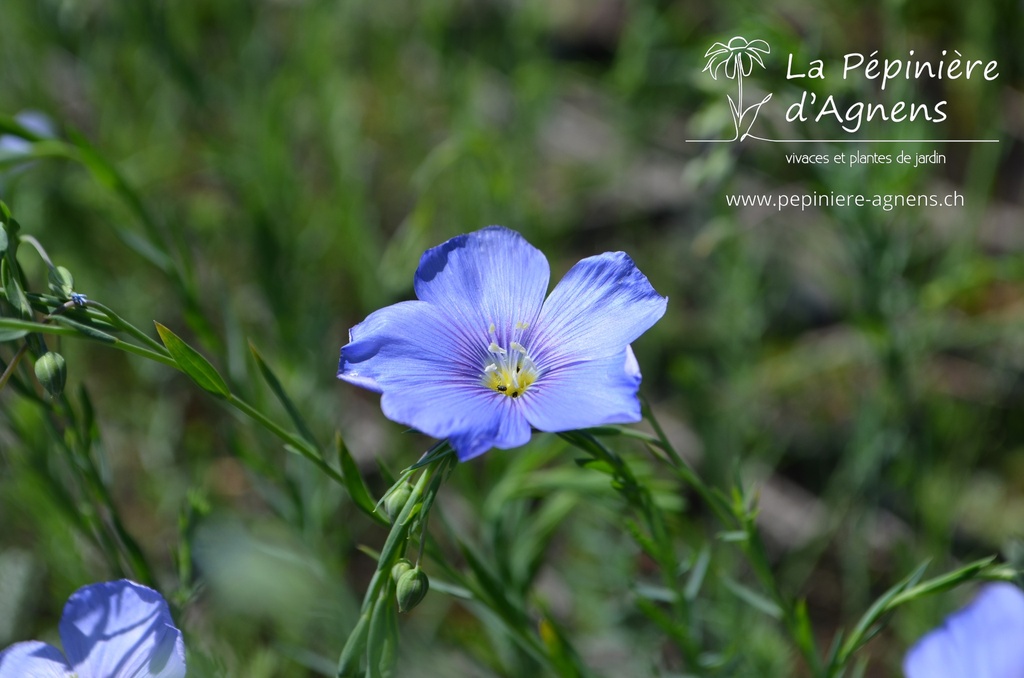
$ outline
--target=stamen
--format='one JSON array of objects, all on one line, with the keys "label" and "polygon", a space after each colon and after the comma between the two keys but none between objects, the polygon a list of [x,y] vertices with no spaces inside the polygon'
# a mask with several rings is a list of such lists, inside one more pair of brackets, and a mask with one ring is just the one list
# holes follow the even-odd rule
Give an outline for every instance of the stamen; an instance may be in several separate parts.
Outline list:
[{"label": "stamen", "polygon": [[481,380],[484,385],[498,393],[516,399],[527,392],[528,388],[540,377],[540,371],[529,355],[528,348],[520,341],[524,338],[524,331],[529,327],[527,323],[519,321],[514,323],[514,330],[505,348],[498,343],[500,339],[496,332],[496,324],[490,323],[488,329],[490,340],[487,350],[489,355],[482,368]]}]

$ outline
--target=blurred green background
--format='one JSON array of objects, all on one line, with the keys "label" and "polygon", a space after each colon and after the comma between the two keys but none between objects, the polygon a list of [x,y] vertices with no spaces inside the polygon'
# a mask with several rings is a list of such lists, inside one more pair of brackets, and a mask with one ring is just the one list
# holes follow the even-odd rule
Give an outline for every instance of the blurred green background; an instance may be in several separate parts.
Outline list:
[{"label": "blurred green background", "polygon": [[[666,317],[634,346],[645,375],[644,390],[675,441],[711,483],[726,487],[737,477],[760,490],[762,524],[785,590],[805,598],[822,642],[925,558],[942,568],[1003,550],[1024,526],[1024,49],[1024,17],[1019,0],[807,3],[591,1],[197,1],[5,0],[0,11],[0,116],[33,109],[51,117],[59,137],[80,134],[136,187],[153,221],[148,230],[121,198],[79,165],[54,159],[0,172],[0,197],[84,292],[148,331],[156,319],[202,348],[241,394],[284,422],[285,416],[258,376],[248,342],[272,365],[322,442],[340,431],[377,495],[432,442],[382,418],[376,397],[335,380],[338,352],[351,326],[382,305],[412,297],[412,275],[423,249],[494,222],[517,229],[549,255],[555,280],[581,257],[622,248],[670,301]],[[387,533],[358,513],[337,486],[172,370],[94,344],[49,338],[68,359],[69,392],[83,422],[85,387],[97,422],[85,432],[128,534],[139,544],[186,635],[191,675],[330,676],[374,564],[357,546],[379,547]],[[458,469],[441,495],[445,521],[483,552],[509,586],[560,623],[588,664],[608,676],[660,675],[680,662],[632,599],[651,567],[615,519],[619,505],[604,476],[576,468],[564,442],[540,434],[523,450],[491,453]],[[862,135],[907,138],[999,138],[999,144],[907,145],[910,151],[946,153],[947,164],[926,168],[788,165],[782,143],[692,144],[684,140],[732,135],[726,97],[736,83],[702,74],[707,48],[734,35],[768,40],[773,52],[747,83],[747,104],[770,90],[778,103],[795,101],[804,87],[864,102],[882,100],[875,83],[831,75],[823,84],[786,81],[786,55],[836,64],[846,52],[935,55],[944,49],[999,63],[999,79],[896,83],[893,100],[949,101],[946,124],[866,125]],[[100,547],[94,528],[110,524],[60,449],[69,422],[8,388],[0,392],[0,645],[31,638],[51,640],[66,596],[84,583],[135,574],[127,557]],[[713,570],[699,609],[707,652],[722,655],[721,675],[805,675],[771,619],[756,614],[725,582],[749,578],[702,505],[666,482],[663,501],[675,504],[683,559],[709,543]],[[436,591],[403,622],[401,675],[517,676],[534,669],[483,610]],[[768,210],[725,206],[726,193],[949,193],[965,194],[964,208]],[[894,676],[903,650],[970,592],[917,601],[867,648],[867,675]],[[819,126],[786,124],[781,106],[763,110],[755,128],[763,137],[830,136]],[[46,270],[26,249],[22,262],[35,289],[45,289]],[[636,448],[636,465],[657,484],[661,471]]]}]

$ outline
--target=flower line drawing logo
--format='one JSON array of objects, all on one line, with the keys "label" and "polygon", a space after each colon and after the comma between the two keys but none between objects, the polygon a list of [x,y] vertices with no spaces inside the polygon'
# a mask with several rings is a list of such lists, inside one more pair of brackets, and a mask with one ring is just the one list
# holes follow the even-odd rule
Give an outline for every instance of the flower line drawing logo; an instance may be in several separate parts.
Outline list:
[{"label": "flower line drawing logo", "polygon": [[743,78],[751,74],[755,63],[765,69],[761,54],[770,54],[770,47],[766,41],[759,39],[749,41],[741,36],[734,36],[728,43],[716,42],[706,52],[705,57],[708,61],[703,70],[709,72],[716,81],[721,70],[727,79],[736,79],[738,86],[737,100],[733,100],[731,95],[727,95],[735,130],[734,137],[728,141],[742,141],[750,135],[750,130],[762,106],[772,98],[772,93],[767,94],[762,100],[747,107],[743,106]]}]

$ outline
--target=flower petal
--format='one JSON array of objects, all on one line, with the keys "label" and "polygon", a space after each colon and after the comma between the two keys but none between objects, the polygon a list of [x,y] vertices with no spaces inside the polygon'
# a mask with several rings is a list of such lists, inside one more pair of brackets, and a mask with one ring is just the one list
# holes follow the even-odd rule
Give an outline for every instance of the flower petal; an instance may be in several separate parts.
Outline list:
[{"label": "flower petal", "polygon": [[436,306],[420,301],[407,301],[377,310],[350,331],[350,342],[341,349],[338,378],[379,393],[384,392],[392,385],[415,389],[440,381],[479,385],[480,371],[485,364],[489,342],[487,328],[465,327],[449,319]]},{"label": "flower petal", "polygon": [[69,662],[82,677],[125,678],[183,678],[185,674],[185,655],[181,632],[174,626],[167,604],[157,591],[126,580],[89,585],[80,589],[70,597],[64,609],[59,630]]},{"label": "flower petal", "polygon": [[486,363],[489,340],[485,327],[482,331],[463,327],[443,316],[436,306],[422,301],[401,302],[377,311],[350,331],[351,342],[342,349],[338,377],[382,394],[381,407],[386,417],[436,438],[449,438],[461,460],[471,459],[493,447],[505,449],[525,444],[530,438],[530,427],[514,402],[482,385],[482,369]]},{"label": "flower petal", "polygon": [[474,389],[455,384],[431,384],[418,388],[395,388],[385,391],[381,399],[382,412],[391,420],[405,424],[433,437],[441,439],[448,438],[460,460],[465,461],[484,453],[493,447],[508,449],[526,444],[530,440],[531,429],[521,410],[513,400],[488,389],[477,382]]},{"label": "flower petal", "polygon": [[606,358],[566,364],[545,373],[522,399],[521,405],[530,424],[541,431],[558,432],[609,424],[631,423],[641,420],[641,408],[637,393],[641,380],[639,368],[631,348],[627,346],[624,352]]},{"label": "flower petal", "polygon": [[450,402],[451,412],[457,407],[465,409],[473,409],[471,425],[460,427],[460,431],[449,435],[449,441],[461,461],[466,461],[482,454],[495,447],[501,449],[510,449],[524,445],[530,440],[531,429],[519,403],[501,395],[486,394],[469,400],[461,399]]},{"label": "flower petal", "polygon": [[942,625],[919,640],[907,653],[903,666],[907,678],[1020,678],[1024,673],[1024,592],[1009,583],[996,583],[985,586],[969,605],[948,617]]},{"label": "flower petal", "polygon": [[533,323],[542,306],[549,282],[550,270],[545,256],[516,232],[500,226],[492,226],[469,234],[458,236],[424,253],[415,276],[415,291],[419,299],[432,304],[452,321],[466,328],[477,328],[486,335],[491,324],[495,325],[499,345],[507,344],[516,323]]},{"label": "flower petal", "polygon": [[624,252],[611,252],[583,259],[567,273],[554,289],[544,305],[531,346],[531,354],[536,364],[545,372],[565,364],[612,357],[620,358],[627,346],[660,319],[666,310],[667,298],[660,296]]},{"label": "flower petal", "polygon": [[71,669],[60,650],[48,644],[38,641],[27,641],[17,643],[0,652],[0,678],[66,678],[71,675]]}]

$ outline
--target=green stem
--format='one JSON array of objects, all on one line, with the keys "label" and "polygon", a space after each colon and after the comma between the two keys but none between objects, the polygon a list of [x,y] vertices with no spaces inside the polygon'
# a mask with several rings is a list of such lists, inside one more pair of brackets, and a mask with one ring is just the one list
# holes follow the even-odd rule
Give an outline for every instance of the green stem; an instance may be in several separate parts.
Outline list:
[{"label": "green stem", "polygon": [[734,527],[733,512],[726,502],[713,492],[694,470],[674,448],[648,402],[644,399],[643,403],[644,415],[651,424],[657,436],[657,444],[669,457],[671,461],[671,466],[681,480],[697,492],[708,507],[712,509],[720,521],[730,529]]},{"label": "green stem", "polygon": [[379,599],[386,590],[391,574],[391,570],[408,543],[408,535],[414,511],[421,510],[420,502],[435,472],[442,466],[446,467],[451,461],[444,462],[426,467],[414,486],[401,511],[392,524],[391,530],[379,556],[377,567],[363,600],[359,622],[349,637],[339,657],[338,678],[345,678],[353,673],[361,653],[361,648],[366,642],[373,610]]},{"label": "green stem", "polygon": [[165,347],[147,334],[121,317],[108,307],[96,301],[87,300],[85,305],[99,310],[107,317],[113,326],[120,328],[145,344],[154,351],[169,356],[169,353]]},{"label": "green stem", "polygon": [[[311,461],[321,470],[338,483],[344,485],[344,479],[342,475],[325,461],[323,457],[309,447],[309,443],[280,426],[249,404],[232,393],[228,393],[225,400],[241,412],[254,420],[282,440],[299,453]],[[177,367],[176,363],[171,365]]]},{"label": "green stem", "polygon": [[676,630],[672,635],[682,651],[688,667],[692,671],[699,671],[699,649],[689,632],[691,615],[688,601],[676,571],[678,567],[674,544],[664,522],[664,517],[656,505],[648,488],[639,482],[626,462],[585,430],[558,434],[567,442],[611,466],[616,480],[615,488],[631,506],[639,512],[647,526],[654,552],[650,554],[658,564],[664,585],[673,592],[672,609],[677,622],[674,626]]},{"label": "green stem", "polygon": [[180,369],[174,359],[166,355],[151,350],[144,347],[139,346],[117,339],[111,346],[125,352],[134,354],[177,369]]},{"label": "green stem", "polygon": [[28,350],[28,343],[23,343],[2,374],[0,374],[0,390],[2,390],[13,373],[17,365]]},{"label": "green stem", "polygon": [[[250,405],[233,394],[229,394],[225,399],[237,409],[257,422],[311,461],[321,470],[338,483],[345,484],[341,474],[327,463],[321,454],[311,448],[308,442],[283,428]],[[168,355],[166,349],[156,343],[142,332],[101,304],[90,303],[107,315],[114,325],[140,338],[157,350],[137,345],[115,338],[111,341],[102,341],[114,348],[157,362],[181,371],[180,367],[174,359]],[[91,338],[72,328],[10,318],[0,318],[0,329],[18,329],[61,336],[70,336]]]},{"label": "green stem", "polygon": [[820,655],[812,637],[808,637],[809,645],[798,640],[805,635],[800,630],[800,623],[795,607],[782,592],[774,575],[767,552],[756,525],[755,519],[748,513],[744,515],[737,510],[735,515],[742,525],[747,537],[741,547],[761,584],[783,614],[783,623],[814,676],[825,676]]},{"label": "green stem", "polygon": [[52,269],[54,266],[50,258],[43,247],[36,238],[30,235],[19,235],[18,239],[22,242],[28,243],[32,246],[47,265]]}]

